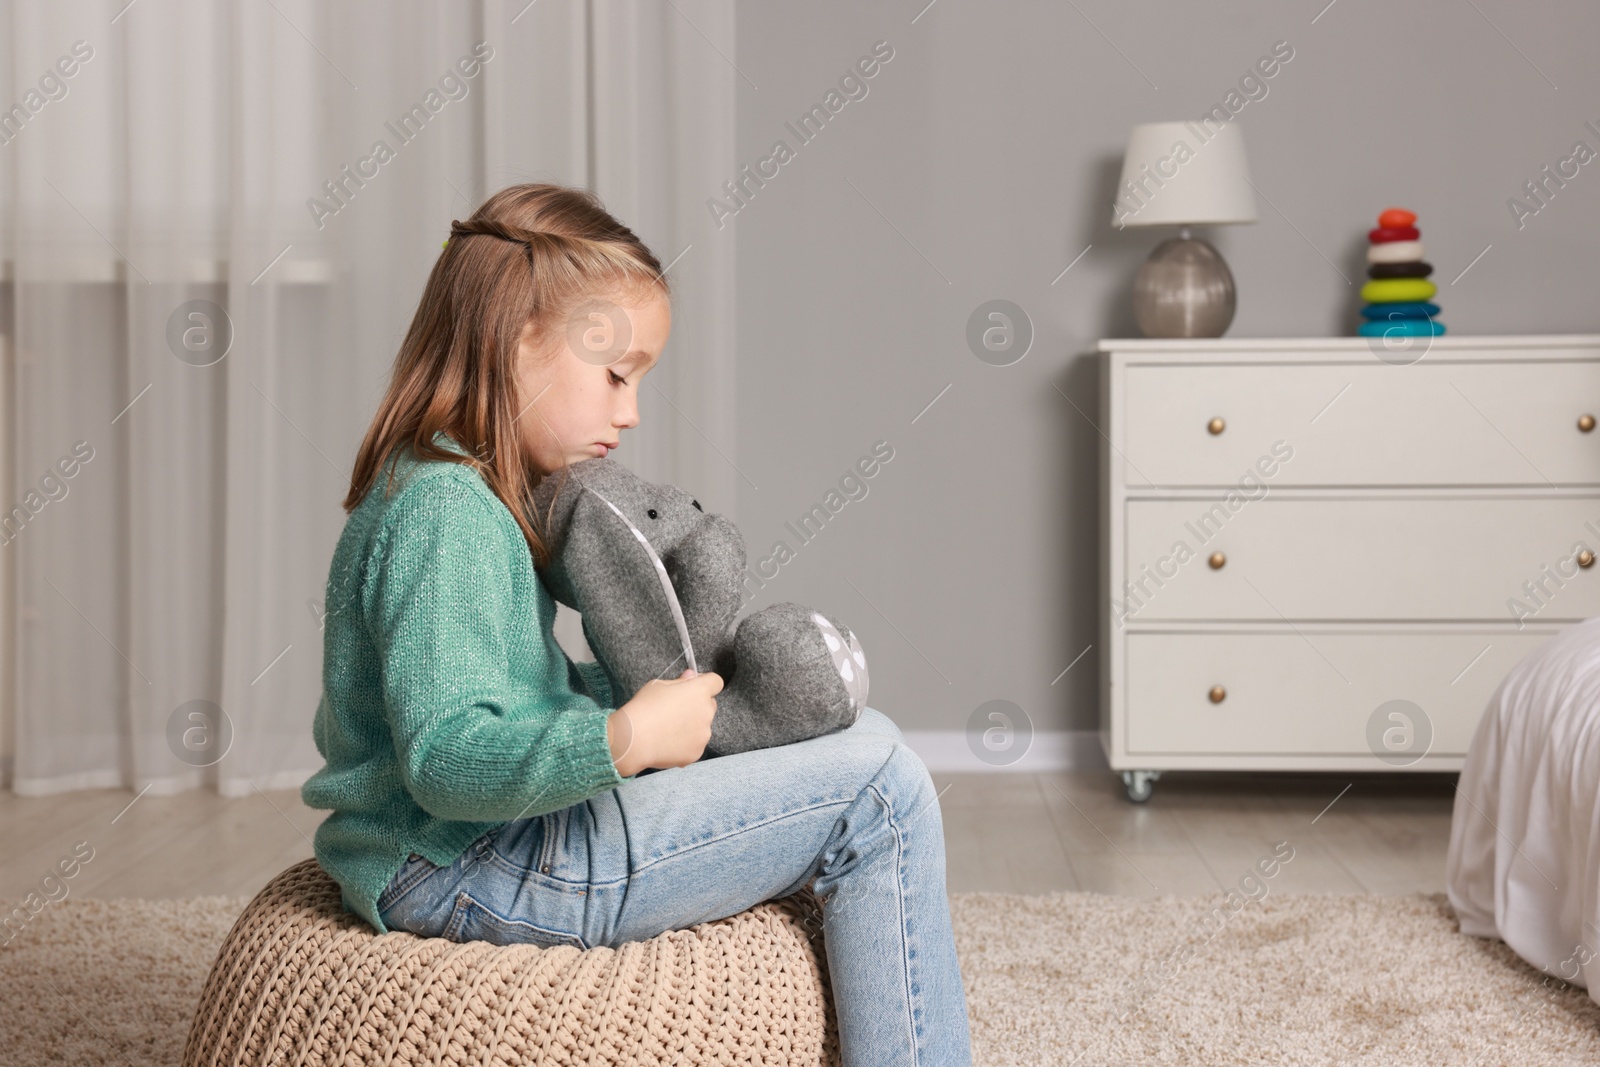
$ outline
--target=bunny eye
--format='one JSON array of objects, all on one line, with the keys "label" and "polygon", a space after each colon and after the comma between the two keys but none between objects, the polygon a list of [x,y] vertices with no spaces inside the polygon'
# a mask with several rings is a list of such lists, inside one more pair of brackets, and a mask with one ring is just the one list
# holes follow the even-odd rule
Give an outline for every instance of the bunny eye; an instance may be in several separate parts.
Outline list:
[{"label": "bunny eye", "polygon": [[651,520],[659,518],[657,510],[652,508],[647,511],[647,515]]},{"label": "bunny eye", "polygon": [[703,508],[702,507],[697,500],[692,499],[691,503],[694,508],[703,512]]}]

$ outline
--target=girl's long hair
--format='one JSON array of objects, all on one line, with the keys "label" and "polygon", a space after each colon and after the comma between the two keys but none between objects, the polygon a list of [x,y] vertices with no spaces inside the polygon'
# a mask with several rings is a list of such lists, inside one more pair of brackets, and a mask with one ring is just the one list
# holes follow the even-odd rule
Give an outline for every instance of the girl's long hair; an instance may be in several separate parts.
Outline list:
[{"label": "girl's long hair", "polygon": [[[586,297],[605,292],[642,293],[654,286],[666,297],[671,293],[657,257],[589,191],[549,184],[519,184],[496,192],[464,222],[452,221],[451,236],[433,268],[396,361],[391,380],[357,454],[344,510],[353,512],[367,493],[395,449],[407,444],[419,459],[459,462],[476,470],[517,521],[537,565],[546,565],[550,554],[532,514],[532,490],[541,475],[523,455],[516,423],[527,401],[518,399],[516,367],[522,333],[530,321],[541,344],[563,330],[563,318]],[[436,432],[445,431],[471,454],[465,456],[433,444]],[[394,471],[391,464],[385,493],[393,493]]]}]

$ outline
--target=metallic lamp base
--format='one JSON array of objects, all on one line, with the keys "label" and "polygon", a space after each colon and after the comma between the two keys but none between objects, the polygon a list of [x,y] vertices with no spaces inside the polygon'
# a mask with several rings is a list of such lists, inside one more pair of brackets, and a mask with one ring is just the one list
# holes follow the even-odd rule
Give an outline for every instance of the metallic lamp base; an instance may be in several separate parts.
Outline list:
[{"label": "metallic lamp base", "polygon": [[1138,327],[1145,336],[1156,338],[1221,337],[1235,315],[1236,299],[1234,279],[1224,259],[1210,243],[1184,233],[1159,244],[1138,270],[1134,283],[1134,313]]}]

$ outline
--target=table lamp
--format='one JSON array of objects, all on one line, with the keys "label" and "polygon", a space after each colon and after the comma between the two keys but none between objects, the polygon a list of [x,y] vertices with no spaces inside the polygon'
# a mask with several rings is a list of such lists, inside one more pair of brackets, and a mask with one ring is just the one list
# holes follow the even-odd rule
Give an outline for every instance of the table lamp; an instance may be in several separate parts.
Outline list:
[{"label": "table lamp", "polygon": [[1217,248],[1190,233],[1191,225],[1253,222],[1257,220],[1241,131],[1233,122],[1198,121],[1137,124],[1130,132],[1113,213],[1114,226],[1180,225],[1179,235],[1161,242],[1138,270],[1134,284],[1134,314],[1141,332],[1148,337],[1221,337],[1232,321],[1236,308],[1235,280]]}]

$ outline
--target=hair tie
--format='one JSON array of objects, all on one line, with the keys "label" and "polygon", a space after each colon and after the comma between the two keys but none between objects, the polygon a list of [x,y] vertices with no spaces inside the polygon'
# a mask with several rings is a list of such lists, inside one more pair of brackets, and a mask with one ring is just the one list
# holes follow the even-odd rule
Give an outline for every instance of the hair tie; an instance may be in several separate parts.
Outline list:
[{"label": "hair tie", "polygon": [[[465,224],[457,220],[452,220],[451,237],[477,235],[492,236],[515,243],[521,244],[531,253],[531,241],[533,234],[539,231],[534,231],[523,237],[516,237],[504,232],[498,232],[488,229],[478,229],[468,228],[470,223]],[[446,238],[441,247],[447,247],[450,239]]]}]

